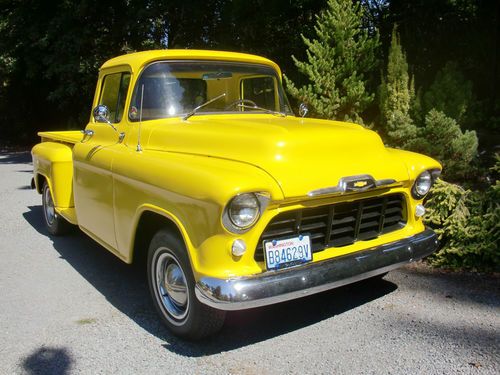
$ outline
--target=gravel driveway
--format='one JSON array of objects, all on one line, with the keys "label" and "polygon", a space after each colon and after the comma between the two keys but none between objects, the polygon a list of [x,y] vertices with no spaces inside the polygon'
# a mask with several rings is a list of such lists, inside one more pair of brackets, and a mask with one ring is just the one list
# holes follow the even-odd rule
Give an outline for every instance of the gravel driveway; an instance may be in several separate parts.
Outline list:
[{"label": "gravel driveway", "polygon": [[500,294],[498,277],[438,272],[421,265],[394,271],[378,282],[367,281],[302,299],[264,308],[229,314],[227,322],[220,334],[201,343],[188,343],[174,337],[160,324],[149,298],[145,279],[141,271],[126,265],[78,231],[65,237],[50,237],[43,227],[40,195],[29,189],[31,166],[29,153],[4,153],[0,154],[0,195],[2,206],[0,217],[0,374],[22,373],[45,374],[81,373],[88,374],[138,373],[143,374],[357,374],[500,374]]}]

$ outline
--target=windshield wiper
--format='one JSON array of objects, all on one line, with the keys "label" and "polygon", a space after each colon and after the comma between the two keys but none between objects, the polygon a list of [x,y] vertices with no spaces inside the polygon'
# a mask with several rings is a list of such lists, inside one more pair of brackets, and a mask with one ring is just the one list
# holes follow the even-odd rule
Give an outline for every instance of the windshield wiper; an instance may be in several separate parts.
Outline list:
[{"label": "windshield wiper", "polygon": [[196,114],[198,110],[226,96],[226,93],[224,93],[196,107],[185,115],[184,114],[183,120],[186,120],[195,114]]},{"label": "windshield wiper", "polygon": [[260,107],[256,105],[255,106],[247,105],[243,103],[239,103],[241,104],[237,104],[237,107],[248,109],[253,109],[263,111],[263,112],[271,114],[282,117],[286,117],[286,113],[275,111]]}]

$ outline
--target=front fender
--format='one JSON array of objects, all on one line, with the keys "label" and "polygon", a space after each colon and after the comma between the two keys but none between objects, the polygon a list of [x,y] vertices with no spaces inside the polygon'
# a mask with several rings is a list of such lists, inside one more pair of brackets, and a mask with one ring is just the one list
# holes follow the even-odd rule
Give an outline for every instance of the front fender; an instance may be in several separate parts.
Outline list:
[{"label": "front fender", "polygon": [[116,155],[113,163],[115,219],[118,248],[125,258],[131,260],[136,226],[144,207],[155,207],[165,213],[180,228],[185,240],[195,272],[213,267],[223,268],[225,262],[233,261],[226,246],[216,249],[212,246],[207,246],[214,237],[230,238],[235,237],[223,227],[221,220],[223,210],[228,201],[237,194],[247,192],[268,192],[273,200],[283,200],[283,193],[274,179],[266,172],[249,164],[223,159],[204,156],[156,151],[146,151],[139,153],[135,152],[131,154]]},{"label": "front fender", "polygon": [[434,159],[425,155],[409,151],[391,148],[387,148],[388,152],[390,152],[393,157],[403,161],[407,168],[410,180],[413,181],[417,178],[419,174],[426,170],[433,169],[437,169],[441,170],[442,168],[440,163]]}]

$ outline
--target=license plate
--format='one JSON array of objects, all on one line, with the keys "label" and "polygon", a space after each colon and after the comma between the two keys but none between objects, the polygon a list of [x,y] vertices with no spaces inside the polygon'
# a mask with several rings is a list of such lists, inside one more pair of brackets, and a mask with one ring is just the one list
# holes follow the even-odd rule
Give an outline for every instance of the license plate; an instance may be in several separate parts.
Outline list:
[{"label": "license plate", "polygon": [[264,242],[264,246],[267,270],[271,270],[280,269],[294,266],[308,262],[312,260],[312,252],[310,240],[310,235],[301,235],[296,237],[284,239],[278,239]]}]

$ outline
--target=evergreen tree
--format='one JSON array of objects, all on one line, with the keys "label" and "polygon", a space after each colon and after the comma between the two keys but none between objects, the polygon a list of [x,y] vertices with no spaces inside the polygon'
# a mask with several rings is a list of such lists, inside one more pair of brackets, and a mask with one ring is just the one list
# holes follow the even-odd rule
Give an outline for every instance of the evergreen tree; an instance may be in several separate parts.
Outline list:
[{"label": "evergreen tree", "polygon": [[285,76],[287,87],[291,95],[300,101],[306,102],[311,108],[312,113],[320,117],[362,123],[361,114],[374,99],[374,95],[367,91],[367,78],[378,62],[374,54],[379,44],[378,32],[374,31],[372,36],[366,29],[362,30],[362,21],[365,9],[359,4],[355,4],[350,0],[329,0],[326,9],[317,16],[315,25],[316,39],[311,40],[302,35],[303,42],[307,47],[307,61],[300,61],[292,55],[294,62],[300,73],[308,77],[309,83],[301,87],[297,87],[295,83]]},{"label": "evergreen tree", "polygon": [[380,94],[380,106],[382,117],[382,124],[384,133],[389,144],[393,146],[407,148],[411,146],[415,139],[417,134],[417,129],[412,120],[410,115],[411,103],[415,97],[414,90],[414,82],[410,82],[410,78],[408,72],[408,65],[399,38],[396,27],[394,27],[389,52],[387,70],[387,76],[382,78]]},{"label": "evergreen tree", "polygon": [[462,123],[467,110],[472,100],[472,83],[466,79],[460,71],[457,63],[453,62],[448,62],[437,74],[434,81],[424,96],[424,111],[427,112],[433,108],[443,112],[447,116],[457,120],[457,122]]},{"label": "evergreen tree", "polygon": [[[463,133],[457,121],[464,113],[467,101],[468,94],[459,94],[451,92],[463,82],[452,65],[447,67],[432,86],[430,91],[423,95],[423,104],[421,90],[415,93],[415,83],[413,78],[410,79],[406,57],[402,48],[396,28],[394,26],[388,59],[387,75],[383,77],[380,93],[380,106],[383,130],[386,139],[391,146],[422,152],[439,160],[444,165],[444,175],[448,178],[455,179],[463,177],[475,170],[469,165],[477,154],[478,140],[475,131],[467,131]],[[448,113],[454,115],[454,118],[450,117]]]}]

